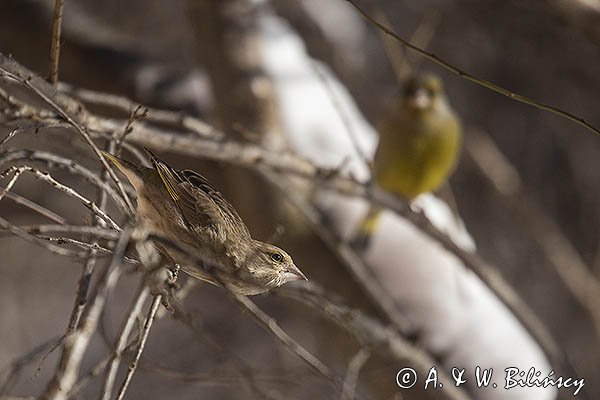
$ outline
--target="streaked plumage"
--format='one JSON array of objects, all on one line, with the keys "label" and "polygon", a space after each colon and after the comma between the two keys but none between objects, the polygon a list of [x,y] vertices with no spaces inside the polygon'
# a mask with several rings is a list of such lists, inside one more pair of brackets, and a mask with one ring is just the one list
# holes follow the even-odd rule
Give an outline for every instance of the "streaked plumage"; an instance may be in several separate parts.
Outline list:
[{"label": "streaked plumage", "polygon": [[104,154],[123,172],[134,187],[137,194],[137,227],[148,233],[157,234],[177,243],[182,243],[195,251],[196,255],[206,261],[205,268],[200,268],[182,254],[164,246],[157,246],[170,259],[179,264],[182,270],[193,277],[218,285],[222,282],[232,290],[240,294],[252,295],[264,292],[293,280],[306,279],[302,272],[296,267],[288,254],[276,246],[253,239],[245,224],[233,207],[202,175],[190,170],[177,171],[148,151],[154,168],[149,168],[133,164],[107,153]]}]

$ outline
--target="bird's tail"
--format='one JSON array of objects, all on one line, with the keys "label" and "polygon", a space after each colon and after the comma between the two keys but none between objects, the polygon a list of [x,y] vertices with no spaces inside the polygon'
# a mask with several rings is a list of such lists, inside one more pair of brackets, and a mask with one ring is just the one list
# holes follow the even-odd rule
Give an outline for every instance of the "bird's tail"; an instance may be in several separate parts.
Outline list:
[{"label": "bird's tail", "polygon": [[381,209],[377,207],[371,206],[366,216],[362,220],[358,227],[351,238],[350,243],[351,247],[358,251],[364,251],[369,247],[372,236],[376,229],[378,224],[381,213]]}]

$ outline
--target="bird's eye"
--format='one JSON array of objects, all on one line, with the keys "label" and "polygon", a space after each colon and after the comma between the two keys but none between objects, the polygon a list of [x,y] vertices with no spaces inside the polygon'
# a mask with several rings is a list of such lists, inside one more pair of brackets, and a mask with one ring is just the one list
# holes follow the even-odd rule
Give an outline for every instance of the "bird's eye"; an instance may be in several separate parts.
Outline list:
[{"label": "bird's eye", "polygon": [[279,263],[283,261],[283,255],[279,253],[271,253],[270,256],[273,261]]}]

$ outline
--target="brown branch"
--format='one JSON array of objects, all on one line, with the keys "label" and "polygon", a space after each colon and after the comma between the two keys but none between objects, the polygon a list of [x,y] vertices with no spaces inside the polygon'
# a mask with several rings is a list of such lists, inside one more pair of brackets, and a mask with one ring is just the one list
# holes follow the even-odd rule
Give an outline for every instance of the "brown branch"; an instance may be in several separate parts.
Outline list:
[{"label": "brown branch", "polygon": [[371,173],[373,172],[373,164],[371,159],[360,145],[357,134],[351,122],[347,112],[343,108],[335,92],[333,87],[327,78],[327,76],[321,69],[325,67],[311,59],[311,66],[331,102],[343,125],[353,148],[355,152]]},{"label": "brown branch", "polygon": [[476,77],[462,70],[434,54],[414,45],[407,40],[402,38],[393,31],[373,18],[352,0],[344,0],[353,6],[362,16],[366,21],[387,35],[399,42],[404,46],[414,51],[429,60],[460,77],[521,103],[529,105],[541,110],[547,111],[576,123],[582,126],[587,130],[595,134],[600,136],[600,130],[589,123],[583,118],[554,106],[542,103],[522,95],[514,93],[489,81]]},{"label": "brown branch", "polygon": [[[436,364],[435,360],[425,352],[404,339],[393,327],[389,327],[355,309],[351,309],[316,285],[309,283],[301,285],[288,285],[272,292],[272,295],[290,298],[303,304],[315,311],[318,315],[323,316],[333,322],[342,329],[350,334],[361,346],[365,347],[385,358],[401,362],[412,367],[418,372],[418,376],[427,376],[427,372]],[[444,385],[437,394],[441,400],[466,400],[471,398],[460,389],[450,385]],[[447,376],[442,370],[438,370],[440,382],[452,382],[451,378]]]},{"label": "brown branch", "polygon": [[[249,389],[258,397],[271,400],[279,399],[279,397],[273,395],[268,391],[263,390],[257,383],[255,378],[255,374],[251,366],[242,358],[231,351],[229,347],[221,346],[214,338],[210,337],[210,344],[217,348],[223,354],[233,361],[233,366],[243,378],[247,384]],[[187,312],[182,308],[180,304],[175,303],[173,318],[191,330],[196,338],[207,337],[209,334],[204,327],[199,324],[195,315]]]},{"label": "brown branch", "polygon": [[100,238],[108,240],[118,240],[119,236],[119,233],[111,229],[82,225],[65,225],[43,224],[36,224],[34,225],[25,225],[19,227],[25,232],[33,234],[48,233],[59,233],[78,234]]},{"label": "brown branch", "polygon": [[49,82],[54,85],[58,82],[59,62],[61,42],[61,30],[63,11],[63,0],[55,0],[55,4],[52,28],[50,59],[50,67]]},{"label": "brown branch", "polygon": [[66,400],[68,394],[76,381],[80,364],[84,354],[95,331],[101,314],[106,302],[108,294],[116,284],[123,270],[120,266],[131,237],[131,229],[127,228],[122,232],[114,252],[110,265],[105,269],[100,277],[91,301],[84,314],[81,322],[77,329],[66,337],[64,341],[64,346],[59,363],[54,376],[47,387],[41,398],[45,400]]},{"label": "brown branch", "polygon": [[[49,94],[45,82],[34,75],[30,74],[24,77],[18,73],[14,73],[5,68],[0,68],[0,74],[22,84],[33,91],[37,95],[55,111],[70,124],[71,124],[84,140],[91,148],[121,192],[124,200],[127,204],[130,214],[134,214],[134,208],[128,196],[123,187],[121,182],[108,162],[101,154],[100,150],[92,140],[86,128],[76,121],[75,117],[64,107],[60,104],[61,100],[65,101],[68,106],[75,107],[78,111],[82,111],[82,107],[72,101],[66,101],[69,99],[62,98],[54,100],[56,96]],[[14,64],[14,61],[7,59],[4,55],[0,55],[0,64]]]},{"label": "brown branch", "polygon": [[119,400],[123,400],[129,385],[137,368],[141,355],[143,351],[157,312],[162,300],[162,295],[155,295],[143,327],[135,354],[134,359],[130,362],[126,376],[118,392],[116,399]]},{"label": "brown branch", "polygon": [[[140,369],[180,381],[185,383],[189,383],[209,385],[229,385],[233,383],[239,383],[244,380],[242,377],[234,375],[228,375],[224,373],[222,369],[218,368],[210,372],[200,372],[176,371],[172,369],[151,365],[142,361]],[[272,376],[252,376],[256,381],[272,383],[279,383],[289,385],[294,385],[293,377],[281,377],[279,373]],[[276,397],[282,399],[285,397]]]},{"label": "brown branch", "polygon": [[47,349],[53,346],[57,342],[61,340],[58,336],[44,342],[25,354],[11,361],[6,368],[8,372],[3,384],[0,387],[0,400],[5,397],[1,397],[10,390],[16,381],[21,370],[30,363],[45,353]]},{"label": "brown branch", "polygon": [[26,207],[39,214],[57,223],[62,225],[67,224],[68,221],[64,218],[45,207],[30,200],[16,193],[12,192],[6,192],[5,195],[16,203]]},{"label": "brown branch", "polygon": [[600,335],[600,281],[586,264],[579,253],[562,232],[559,226],[532,200],[532,196],[528,193],[517,171],[495,145],[491,139],[482,132],[472,130],[467,137],[466,145],[467,153],[477,166],[480,173],[490,182],[503,203],[509,205],[526,222],[523,224],[540,247],[562,281],[570,292],[587,311],[590,315],[598,335]]},{"label": "brown branch", "polygon": [[353,400],[355,397],[356,386],[360,371],[368,360],[371,354],[370,350],[362,346],[349,362],[346,373],[346,377],[344,381],[344,389],[341,396],[341,400]]},{"label": "brown branch", "polygon": [[86,257],[87,252],[77,252],[49,243],[45,240],[29,233],[19,227],[12,224],[3,218],[0,217],[0,228],[7,231],[24,240],[35,244],[42,247],[51,252],[57,255],[62,256],[78,258],[82,259]]},{"label": "brown branch", "polygon": [[343,381],[320,360],[291,337],[279,326],[275,320],[263,311],[253,302],[245,296],[239,295],[230,290],[226,284],[220,280],[219,276],[215,274],[213,269],[206,266],[211,265],[210,261],[196,255],[192,248],[188,245],[184,243],[177,243],[163,237],[154,234],[150,234],[147,239],[161,244],[177,251],[184,255],[191,261],[211,275],[226,291],[235,302],[243,308],[248,311],[258,324],[273,335],[276,339],[308,365],[312,369],[320,375],[327,379],[333,386],[339,390],[343,390]]},{"label": "brown branch", "polygon": [[[273,152],[256,145],[228,140],[214,140],[151,127],[137,123],[127,140],[159,150],[175,152],[195,157],[202,156],[213,160],[224,161],[254,169],[260,166],[276,172],[302,177],[311,181],[323,189],[332,190],[345,195],[364,198],[374,205],[389,209],[406,219],[453,254],[479,277],[514,314],[544,351],[551,363],[556,368],[563,363],[563,355],[552,337],[536,315],[518,295],[511,286],[504,281],[497,270],[476,254],[464,250],[449,237],[434,226],[421,211],[413,211],[404,200],[377,189],[372,191],[369,186],[352,179],[341,177],[330,170],[318,168],[306,160],[287,152]],[[100,117],[87,113],[85,117],[86,125],[90,131],[106,135],[124,125],[119,121]],[[0,56],[0,71],[14,70],[22,74],[32,74],[17,63]],[[44,97],[51,99],[54,95],[51,90],[39,83],[39,90],[44,90]]]},{"label": "brown branch", "polygon": [[307,350],[289,335],[277,324],[276,320],[271,317],[263,311],[253,302],[248,297],[237,295],[232,293],[232,296],[238,304],[248,311],[253,318],[257,321],[259,325],[269,332],[281,343],[293,353],[309,365],[312,369],[332,383],[338,390],[343,391],[343,382],[340,377],[315,356]]},{"label": "brown branch", "polygon": [[106,371],[103,386],[101,392],[101,400],[109,400],[112,396],[112,390],[122,355],[126,348],[128,339],[135,326],[135,323],[150,292],[148,287],[144,285],[139,289],[134,301],[132,303],[130,309],[127,314],[128,315],[122,327],[118,338],[115,344],[110,362]]},{"label": "brown branch", "polygon": [[[210,137],[215,138],[222,133],[215,130],[215,128],[196,118],[181,112],[162,110],[144,106],[147,112],[144,119],[155,124],[167,126],[192,132],[202,137]],[[99,105],[113,108],[128,113],[142,105],[125,97],[112,94],[99,92],[76,87],[61,82],[58,87],[59,91],[78,99],[88,104]]]},{"label": "brown branch", "polygon": [[262,168],[257,169],[261,175],[284,195],[286,200],[299,210],[307,220],[313,230],[337,257],[342,263],[378,309],[401,333],[408,335],[412,330],[410,322],[401,314],[395,301],[379,282],[362,260],[348,244],[342,241],[322,223],[322,218],[317,209],[297,195],[291,185],[287,184],[285,179]]},{"label": "brown branch", "polygon": [[0,180],[12,173],[16,177],[20,176],[23,173],[29,173],[37,179],[64,193],[68,196],[78,200],[87,208],[104,221],[113,229],[120,231],[121,229],[106,213],[105,211],[101,209],[92,201],[88,199],[72,188],[59,182],[55,179],[47,172],[42,172],[32,167],[25,165],[20,166],[14,166],[0,174]]}]

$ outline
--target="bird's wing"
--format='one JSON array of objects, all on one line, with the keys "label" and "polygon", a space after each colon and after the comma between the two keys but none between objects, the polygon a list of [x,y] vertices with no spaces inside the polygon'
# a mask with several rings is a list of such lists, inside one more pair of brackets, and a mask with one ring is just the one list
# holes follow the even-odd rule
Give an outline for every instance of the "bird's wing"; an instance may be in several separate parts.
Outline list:
[{"label": "bird's wing", "polygon": [[222,218],[226,221],[226,225],[230,231],[232,231],[241,238],[248,239],[251,237],[249,232],[245,224],[233,206],[222,196],[220,192],[213,188],[206,178],[197,172],[190,170],[184,170],[179,173],[190,183],[196,192],[201,192],[203,196],[209,197],[212,202],[217,205]]},{"label": "bird's wing", "polygon": [[222,241],[233,235],[243,239],[250,239],[250,233],[242,220],[231,204],[201,175],[191,170],[178,171],[159,159],[148,151],[151,156],[151,160],[168,192],[171,197],[180,210],[185,222],[192,231],[200,232],[208,228],[214,231]]}]

